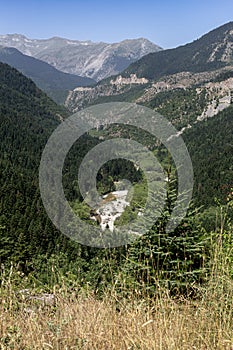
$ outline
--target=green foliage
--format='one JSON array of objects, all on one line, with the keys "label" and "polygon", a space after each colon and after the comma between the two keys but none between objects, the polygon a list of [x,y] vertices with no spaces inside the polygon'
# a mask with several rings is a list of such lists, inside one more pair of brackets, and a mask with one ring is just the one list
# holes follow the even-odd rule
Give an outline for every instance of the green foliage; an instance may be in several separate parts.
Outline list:
[{"label": "green foliage", "polygon": [[220,82],[228,79],[233,77],[233,71],[231,70],[229,71],[223,72],[219,74],[216,78],[211,81],[213,82]]},{"label": "green foliage", "polygon": [[145,180],[144,180],[139,183],[135,184],[134,185],[129,192],[128,196],[130,200],[131,199],[129,207],[128,205],[120,217],[116,219],[115,224],[117,226],[125,225],[127,223],[134,221],[143,209],[146,203],[148,192],[147,184]]},{"label": "green foliage", "polygon": [[205,207],[214,205],[214,201],[216,197],[223,201],[226,200],[228,193],[233,186],[233,182],[232,178],[233,170],[232,166],[233,162],[233,140],[232,136],[233,122],[232,116],[233,112],[233,107],[230,106],[216,116],[200,123],[198,123],[191,129],[187,130],[183,135],[184,140],[188,148],[192,160],[194,171],[195,181],[194,194],[194,198],[200,205],[204,205]]},{"label": "green foliage", "polygon": [[[133,102],[138,98],[144,93],[144,91],[140,85],[135,85],[131,84],[126,89],[125,87],[123,92],[116,95],[104,96],[97,96],[96,99],[92,100],[91,103],[85,102],[89,105],[87,106],[98,104],[112,102],[125,102],[125,101],[129,102]],[[149,85],[144,83],[143,88],[145,88]]]},{"label": "green foliage", "polygon": [[196,88],[190,88],[188,89],[177,89],[158,93],[152,100],[144,104],[147,106],[155,110],[172,122],[173,125],[179,130],[183,127],[194,123],[199,115],[201,115],[203,111],[207,104],[206,90],[204,88],[201,93],[197,94]]}]

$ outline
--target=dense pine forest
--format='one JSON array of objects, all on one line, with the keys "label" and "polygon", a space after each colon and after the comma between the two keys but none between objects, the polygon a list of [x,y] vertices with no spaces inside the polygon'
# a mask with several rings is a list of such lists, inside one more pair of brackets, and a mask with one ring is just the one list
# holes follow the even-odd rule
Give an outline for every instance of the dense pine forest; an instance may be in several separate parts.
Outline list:
[{"label": "dense pine forest", "polygon": [[[29,277],[47,284],[51,284],[48,265],[56,259],[60,267],[60,256],[62,256],[62,270],[72,272],[78,278],[90,280],[94,287],[98,280],[103,284],[108,283],[109,266],[103,266],[105,259],[110,259],[114,269],[131,270],[131,264],[140,262],[139,267],[132,277],[141,285],[148,283],[148,289],[154,290],[154,279],[162,273],[171,286],[171,291],[180,287],[185,294],[194,281],[204,281],[206,277],[206,267],[202,269],[203,261],[209,259],[209,233],[204,231],[205,225],[214,228],[215,219],[210,220],[208,212],[215,209],[214,198],[218,198],[223,206],[227,207],[232,184],[231,173],[232,108],[228,109],[215,118],[187,132],[185,138],[194,165],[195,181],[195,189],[193,201],[186,219],[172,234],[166,234],[165,227],[176,196],[175,174],[168,189],[167,205],[162,216],[155,224],[149,233],[133,245],[108,250],[84,247],[70,240],[57,231],[47,216],[41,202],[38,184],[38,169],[42,151],[50,134],[68,113],[63,107],[59,107],[37,88],[34,83],[15,70],[1,63],[1,92],[1,214],[0,218],[1,236],[1,263],[8,266],[13,262]],[[142,172],[135,169],[131,162],[120,160],[108,162],[98,173],[98,186],[102,195],[114,190],[114,181],[126,178],[138,186],[131,205],[119,221],[119,225],[135,217],[135,212],[145,196],[146,189]],[[81,137],[78,155],[75,144],[68,155],[64,169],[63,183],[66,195],[79,215],[83,215],[90,222],[90,209],[84,204],[77,186],[77,177],[76,170],[88,150],[101,142],[96,133]],[[168,171],[173,166],[169,157],[163,148],[155,150]],[[146,134],[139,134],[146,144],[153,148],[153,140]],[[120,128],[116,126],[109,131],[111,135]],[[102,133],[102,139],[107,137],[108,130]],[[139,137],[132,129],[131,136]],[[224,126],[219,129],[219,121]],[[129,129],[124,136],[129,136]],[[144,269],[147,263],[146,276]]]},{"label": "dense pine forest", "polygon": [[[66,299],[71,311],[75,310],[74,301],[78,294],[90,298],[87,308],[92,301],[106,303],[101,306],[116,316],[127,310],[125,300],[145,303],[145,309],[161,298],[167,302],[156,305],[161,312],[163,308],[167,318],[170,312],[167,303],[185,300],[189,303],[193,303],[189,315],[197,300],[205,300],[205,308],[211,301],[210,297],[214,290],[216,299],[221,295],[218,305],[214,306],[212,311],[216,318],[214,322],[226,322],[225,328],[228,342],[232,314],[229,295],[233,274],[232,264],[233,260],[232,242],[233,196],[232,166],[233,156],[232,148],[233,110],[232,106],[219,113],[216,117],[202,122],[185,131],[183,136],[192,160],[194,171],[194,193],[187,215],[173,232],[167,232],[166,227],[177,196],[177,182],[176,173],[171,156],[164,147],[149,135],[130,128],[125,130],[117,124],[103,130],[93,130],[81,137],[78,144],[74,144],[67,157],[63,171],[63,184],[65,193],[74,210],[83,219],[93,225],[98,225],[90,220],[91,209],[84,203],[77,184],[77,169],[86,153],[95,146],[110,137],[126,137],[142,141],[160,160],[168,177],[166,204],[163,212],[146,235],[138,238],[135,242],[121,247],[100,249],[82,245],[69,239],[58,231],[47,216],[41,200],[39,188],[39,166],[42,152],[49,137],[55,129],[70,113],[63,107],[57,105],[29,79],[10,66],[0,63],[0,212],[0,232],[1,296],[4,301],[3,306],[12,300],[8,312],[25,312],[20,306],[19,290],[25,290],[39,295],[43,292],[52,293],[63,303]],[[97,187],[101,195],[107,194],[115,190],[115,183],[126,178],[134,185],[135,191],[130,205],[115,223],[119,226],[135,219],[144,204],[147,187],[142,170],[136,168],[132,162],[124,160],[115,160],[107,163],[100,169],[97,178]],[[183,127],[182,121],[173,118],[178,108],[183,109],[186,105],[192,110],[197,102],[201,105],[204,99],[203,94],[197,95],[193,89],[184,91],[178,90],[161,94],[146,105],[152,108],[158,107],[176,126]],[[23,344],[17,329],[13,326],[8,331],[8,335],[0,338],[3,345],[2,349],[8,349],[14,337]],[[81,336],[75,340],[70,336],[71,346],[87,349]],[[54,303],[45,310],[41,309],[50,320],[50,314],[57,311]],[[150,314],[144,315],[142,309],[131,309],[142,318],[145,325]],[[136,345],[127,349],[148,349],[150,346]],[[59,334],[53,323],[49,323],[51,332]],[[218,319],[216,311],[220,307],[223,318]],[[162,104],[169,99],[173,103],[169,105]],[[195,110],[191,122],[200,111]],[[229,309],[227,313],[223,308],[224,302]],[[97,349],[108,349],[97,344]],[[107,303],[113,299],[114,305]],[[92,313],[97,313],[93,306]],[[61,349],[64,344],[56,347]],[[174,304],[174,310],[179,306]],[[22,345],[20,349],[27,349]]]}]

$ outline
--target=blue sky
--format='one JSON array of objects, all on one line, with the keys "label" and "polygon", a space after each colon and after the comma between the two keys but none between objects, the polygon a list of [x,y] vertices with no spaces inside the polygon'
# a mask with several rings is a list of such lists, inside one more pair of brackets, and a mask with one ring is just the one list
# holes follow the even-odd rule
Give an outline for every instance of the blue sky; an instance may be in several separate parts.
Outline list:
[{"label": "blue sky", "polygon": [[12,0],[6,1],[2,0],[0,4],[0,34],[15,33],[20,33],[32,38],[46,38],[54,36],[59,36],[73,39],[112,42],[116,42],[128,38],[145,37],[166,49],[192,41],[207,32],[233,19],[233,0],[225,0],[140,0],[130,1],[124,0],[113,1],[101,0],[39,0]]}]

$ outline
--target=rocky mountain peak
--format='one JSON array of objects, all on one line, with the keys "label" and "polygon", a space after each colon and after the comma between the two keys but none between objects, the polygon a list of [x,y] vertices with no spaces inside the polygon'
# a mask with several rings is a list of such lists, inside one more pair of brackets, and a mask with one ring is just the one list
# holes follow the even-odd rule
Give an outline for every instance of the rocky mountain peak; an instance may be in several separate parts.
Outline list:
[{"label": "rocky mountain peak", "polygon": [[54,37],[47,39],[31,39],[19,34],[10,34],[0,36],[0,45],[8,47],[13,47],[25,54],[49,63],[58,69],[64,72],[91,78],[97,81],[119,73],[126,68],[132,63],[149,53],[161,50],[161,48],[148,40],[144,38],[134,39],[127,39],[117,43],[105,43],[103,42],[95,43],[89,40],[85,41],[72,40],[58,37]]}]

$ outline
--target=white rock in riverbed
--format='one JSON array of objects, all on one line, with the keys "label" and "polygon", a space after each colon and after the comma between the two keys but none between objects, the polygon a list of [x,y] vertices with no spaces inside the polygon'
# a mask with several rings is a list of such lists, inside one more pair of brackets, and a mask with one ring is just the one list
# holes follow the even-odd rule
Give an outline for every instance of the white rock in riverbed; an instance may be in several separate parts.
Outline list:
[{"label": "white rock in riverbed", "polygon": [[[104,231],[107,227],[111,231],[113,231],[114,227],[114,223],[117,218],[121,216],[125,209],[130,204],[127,200],[128,190],[118,190],[120,191],[115,191],[111,193],[109,198],[109,194],[104,196],[103,199],[103,204],[96,210],[97,216],[98,214],[101,219],[100,223],[101,229]],[[110,198],[109,200],[107,199]]]}]

